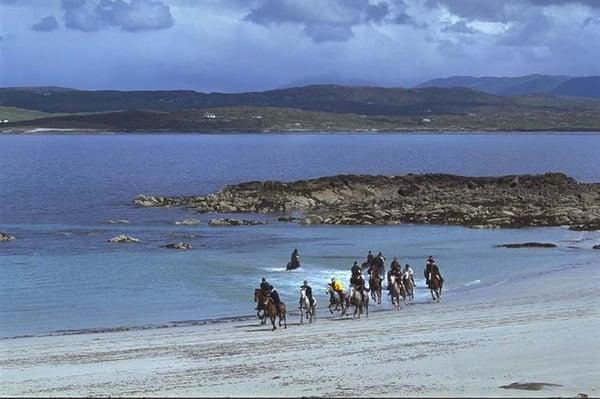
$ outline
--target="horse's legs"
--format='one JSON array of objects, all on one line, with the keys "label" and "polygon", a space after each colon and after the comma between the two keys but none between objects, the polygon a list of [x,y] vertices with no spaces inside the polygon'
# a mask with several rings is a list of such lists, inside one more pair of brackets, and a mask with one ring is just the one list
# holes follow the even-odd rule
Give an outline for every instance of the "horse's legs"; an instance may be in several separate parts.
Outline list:
[{"label": "horse's legs", "polygon": [[276,316],[273,315],[272,317],[271,315],[269,316],[272,324],[272,331],[276,330],[275,320]]}]

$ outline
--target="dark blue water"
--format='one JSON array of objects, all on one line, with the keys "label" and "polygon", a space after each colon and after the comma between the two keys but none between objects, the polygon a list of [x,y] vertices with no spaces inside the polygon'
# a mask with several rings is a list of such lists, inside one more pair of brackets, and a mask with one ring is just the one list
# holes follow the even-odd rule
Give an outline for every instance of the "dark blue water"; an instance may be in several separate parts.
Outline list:
[{"label": "dark blue water", "polygon": [[[426,256],[434,253],[447,276],[449,288],[458,292],[469,287],[495,283],[539,268],[589,262],[596,256],[589,248],[600,239],[596,233],[575,233],[564,229],[484,230],[429,226],[353,227],[326,226],[308,227],[275,223],[265,226],[224,228],[175,226],[173,221],[190,216],[206,220],[214,215],[195,215],[180,209],[139,209],[131,206],[131,198],[140,193],[167,195],[204,194],[230,183],[266,179],[291,180],[343,173],[384,174],[435,172],[480,175],[563,172],[581,181],[600,181],[600,135],[527,135],[517,134],[451,135],[393,134],[351,135],[186,135],[0,136],[0,230],[14,234],[18,240],[0,244],[0,336],[47,332],[54,330],[143,324],[252,313],[252,289],[263,275],[275,284],[286,301],[294,301],[301,281],[308,277],[325,301],[322,287],[333,274],[347,280],[347,271],[354,260],[361,260],[368,250],[383,251],[388,257],[399,256],[402,262],[417,265],[419,275]],[[515,251],[493,248],[494,243],[523,241],[556,241],[560,249]],[[293,247],[299,247],[303,263],[302,269],[291,274],[281,271]],[[120,232],[142,239],[138,245],[110,245],[107,240]],[[158,245],[178,241],[191,242],[193,250],[185,252],[167,251]],[[129,219],[129,225],[106,225],[106,219]],[[192,238],[177,238],[176,234],[195,234]]]}]

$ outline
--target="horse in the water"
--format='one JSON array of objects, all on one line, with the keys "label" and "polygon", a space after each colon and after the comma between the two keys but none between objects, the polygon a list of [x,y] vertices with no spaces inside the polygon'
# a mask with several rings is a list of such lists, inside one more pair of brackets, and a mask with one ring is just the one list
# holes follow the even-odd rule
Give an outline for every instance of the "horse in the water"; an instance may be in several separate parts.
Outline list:
[{"label": "horse in the water", "polygon": [[429,282],[429,286],[433,301],[439,302],[441,299],[441,282],[439,276],[439,275],[429,272],[428,278]]},{"label": "horse in the water", "polygon": [[341,316],[346,316],[346,310],[349,304],[349,299],[347,294],[343,293],[341,297],[336,293],[331,284],[327,284],[327,291],[330,297],[330,302],[328,308],[331,314],[333,314],[333,310],[339,311],[341,305]]},{"label": "horse in the water", "polygon": [[353,287],[349,298],[349,303],[355,307],[354,311],[353,318],[355,318],[357,314],[359,319],[363,312],[365,312],[368,318],[368,302],[369,300],[368,295],[361,295],[360,290]]},{"label": "horse in the water", "polygon": [[317,300],[313,296],[313,305],[310,304],[310,300],[306,294],[306,291],[303,287],[300,292],[300,323],[303,323],[303,319],[305,316],[310,323],[312,323],[314,317],[316,320],[316,310]]},{"label": "horse in the water", "polygon": [[[258,289],[255,289],[254,296],[254,301],[255,303],[256,301],[258,310],[257,311],[257,317],[261,320],[261,324],[265,324],[267,315],[266,310],[264,306],[264,303],[267,297],[262,290]],[[261,314],[262,311],[262,316]]]},{"label": "horse in the water", "polygon": [[275,321],[276,317],[279,316],[278,324],[280,328],[282,326],[281,322],[284,321],[284,328],[288,329],[287,328],[286,317],[286,306],[282,301],[278,308],[271,297],[267,297],[263,304],[266,311],[271,321],[272,325],[272,331],[276,330]]},{"label": "horse in the water", "polygon": [[377,304],[381,304],[382,288],[382,284],[381,284],[383,279],[378,275],[374,272],[369,279],[369,289],[371,296],[372,299],[377,301]]}]

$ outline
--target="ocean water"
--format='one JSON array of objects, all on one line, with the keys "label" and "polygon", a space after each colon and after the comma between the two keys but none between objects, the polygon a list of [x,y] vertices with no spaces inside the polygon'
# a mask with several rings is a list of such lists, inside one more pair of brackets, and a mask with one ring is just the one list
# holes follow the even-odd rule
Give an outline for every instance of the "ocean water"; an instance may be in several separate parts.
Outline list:
[{"label": "ocean water", "polygon": [[[227,184],[250,180],[291,180],[343,173],[384,174],[436,172],[477,175],[563,172],[581,181],[600,181],[600,135],[522,134],[336,134],[252,134],[206,135],[80,135],[0,136],[0,230],[14,234],[18,239],[0,244],[0,337],[49,333],[63,330],[151,325],[254,313],[253,290],[263,276],[277,288],[283,299],[294,307],[302,280],[309,279],[321,304],[328,301],[323,287],[334,275],[347,283],[349,269],[355,259],[362,263],[368,250],[385,253],[388,266],[393,256],[413,266],[420,286],[426,257],[434,254],[445,277],[449,295],[468,295],[471,291],[552,270],[563,273],[580,264],[599,261],[600,254],[590,248],[600,242],[600,232],[571,232],[564,228],[508,229],[481,230],[449,226],[300,226],[272,221],[269,225],[236,227],[176,226],[173,221],[193,216],[205,222],[215,215],[193,213],[183,209],[135,208],[130,201],[138,194],[178,195],[205,194]],[[495,244],[524,241],[556,242],[558,249],[496,249]],[[300,250],[302,267],[292,273],[283,270],[294,247]],[[121,232],[142,239],[140,244],[109,244],[107,239]],[[192,243],[191,251],[171,251],[158,245],[181,241]],[[129,219],[130,225],[106,224],[106,219]],[[428,300],[423,288],[417,289],[417,300]]]}]

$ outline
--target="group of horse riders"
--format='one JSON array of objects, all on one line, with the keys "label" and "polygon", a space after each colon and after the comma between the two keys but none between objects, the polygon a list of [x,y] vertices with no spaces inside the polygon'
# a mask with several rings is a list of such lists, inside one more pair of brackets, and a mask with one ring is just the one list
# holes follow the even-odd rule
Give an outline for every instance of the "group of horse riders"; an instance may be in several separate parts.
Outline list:
[{"label": "group of horse riders", "polygon": [[[381,281],[385,272],[385,258],[381,252],[376,256],[373,256],[369,250],[366,261],[361,266],[355,261],[351,269],[350,287],[360,293],[364,302],[364,294],[368,291],[363,276],[363,271],[366,270],[369,277],[369,284],[371,288],[373,281],[377,280]],[[387,274],[388,294],[389,295],[392,275],[397,283],[404,286],[409,278],[412,283],[414,287],[414,273],[409,264],[406,264],[403,270],[399,261],[394,257],[391,263],[390,268]],[[444,280],[434,259],[433,256],[429,256],[426,263],[424,274],[428,288],[431,288],[431,279],[435,277],[440,281],[440,290]],[[266,297],[271,298],[278,309],[282,303],[276,289],[263,278],[259,288]],[[346,295],[341,281],[333,277],[329,285],[338,296],[341,301]],[[312,307],[314,301],[312,289],[305,279],[300,289],[304,289]],[[292,255],[292,259],[297,258],[298,256],[297,248]],[[257,311],[260,307],[260,303],[256,308]],[[301,302],[298,307],[301,308]]]}]

